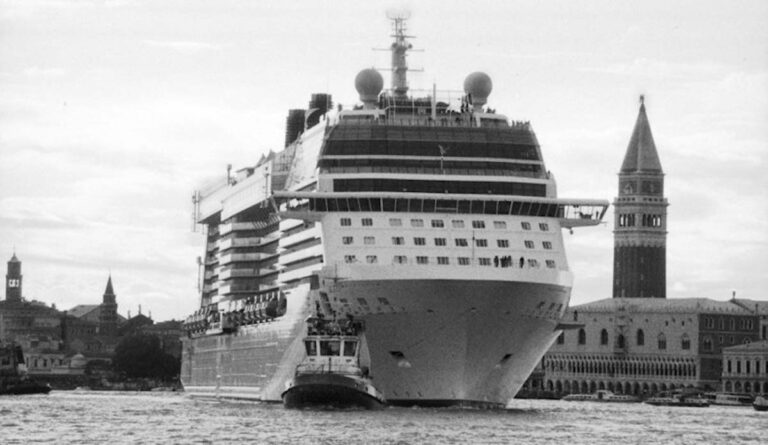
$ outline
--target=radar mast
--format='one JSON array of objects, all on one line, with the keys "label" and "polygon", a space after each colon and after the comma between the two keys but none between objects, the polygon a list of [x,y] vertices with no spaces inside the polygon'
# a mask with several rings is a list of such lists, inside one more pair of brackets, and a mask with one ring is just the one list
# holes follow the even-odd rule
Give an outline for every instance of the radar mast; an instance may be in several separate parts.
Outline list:
[{"label": "radar mast", "polygon": [[394,41],[391,45],[391,51],[392,89],[393,93],[396,98],[405,98],[408,90],[407,75],[408,68],[406,60],[406,52],[413,47],[406,39],[413,36],[406,35],[406,22],[410,17],[410,12],[406,11],[388,11],[387,16],[392,22],[393,35]]}]

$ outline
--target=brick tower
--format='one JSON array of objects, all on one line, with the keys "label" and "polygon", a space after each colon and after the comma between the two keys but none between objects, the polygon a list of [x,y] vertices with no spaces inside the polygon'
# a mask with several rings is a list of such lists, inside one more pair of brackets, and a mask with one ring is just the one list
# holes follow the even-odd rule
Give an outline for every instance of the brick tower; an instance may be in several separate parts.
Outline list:
[{"label": "brick tower", "polygon": [[22,298],[22,285],[21,262],[16,258],[15,251],[11,259],[7,264],[6,285],[5,293],[7,302],[21,302]]},{"label": "brick tower", "polygon": [[614,229],[614,253],[613,298],[666,298],[666,259],[667,209],[668,203],[664,195],[664,176],[653,139],[644,104],[644,99],[641,95],[639,112],[619,175],[619,194],[613,203],[615,212]]},{"label": "brick tower", "polygon": [[99,329],[100,335],[107,336],[115,336],[117,332],[117,309],[116,296],[114,292],[110,274],[103,297],[103,301],[100,308],[99,319],[100,324]]}]

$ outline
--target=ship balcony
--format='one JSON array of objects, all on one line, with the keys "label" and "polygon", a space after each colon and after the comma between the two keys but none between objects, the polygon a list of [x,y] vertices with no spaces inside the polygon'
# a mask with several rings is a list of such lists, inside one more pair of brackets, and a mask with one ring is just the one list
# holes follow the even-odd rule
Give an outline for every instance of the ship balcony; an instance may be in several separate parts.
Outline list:
[{"label": "ship balcony", "polygon": [[258,228],[256,222],[242,222],[238,223],[228,223],[219,225],[219,236],[223,236],[234,231],[240,231],[255,230]]},{"label": "ship balcony", "polygon": [[253,247],[257,246],[261,244],[261,238],[255,237],[251,237],[247,238],[227,238],[219,241],[219,249],[224,250],[232,248],[247,247]]},{"label": "ship balcony", "polygon": [[219,275],[219,280],[225,280],[231,278],[253,278],[258,277],[262,275],[268,274],[271,270],[270,269],[248,268],[228,268],[221,271]]},{"label": "ship balcony", "polygon": [[281,272],[278,279],[278,283],[285,283],[304,278],[308,277],[320,270],[323,266],[322,262],[316,262],[303,267],[291,270],[287,272]]},{"label": "ship balcony", "polygon": [[249,293],[255,293],[273,288],[274,286],[267,285],[249,284],[223,284],[219,289],[219,294],[223,296],[236,294]]},{"label": "ship balcony", "polygon": [[312,228],[294,234],[281,239],[280,238],[279,245],[280,248],[288,248],[295,245],[299,244],[311,239],[316,239],[320,237],[320,230],[317,228]]},{"label": "ship balcony", "polygon": [[304,224],[304,221],[300,219],[282,219],[279,224],[279,230],[283,232],[288,231]]},{"label": "ship balcony", "polygon": [[283,266],[312,257],[321,256],[323,253],[323,248],[322,244],[318,244],[307,249],[301,249],[293,252],[280,254],[278,264]]},{"label": "ship balcony", "polygon": [[269,256],[268,254],[260,253],[227,253],[220,256],[219,263],[222,265],[238,262],[251,262],[263,260]]}]

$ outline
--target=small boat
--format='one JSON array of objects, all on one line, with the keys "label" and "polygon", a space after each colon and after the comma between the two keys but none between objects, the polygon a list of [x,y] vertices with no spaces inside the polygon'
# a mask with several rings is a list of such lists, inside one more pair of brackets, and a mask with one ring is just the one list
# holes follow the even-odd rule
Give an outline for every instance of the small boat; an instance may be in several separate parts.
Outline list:
[{"label": "small boat", "polygon": [[39,394],[48,394],[51,390],[50,385],[38,383],[28,377],[22,350],[19,345],[4,345],[0,344],[0,395],[16,395]]},{"label": "small boat", "polygon": [[762,396],[757,396],[753,402],[752,405],[755,410],[760,411],[768,411],[768,397]]},{"label": "small boat", "polygon": [[569,394],[561,399],[565,401],[590,401],[597,402],[620,403],[638,403],[641,401],[637,396],[617,394],[607,390],[599,390],[592,394]]},{"label": "small boat", "polygon": [[707,399],[697,394],[671,393],[664,392],[645,400],[646,405],[647,404],[658,406],[692,407],[708,407],[710,404]]},{"label": "small boat", "polygon": [[285,408],[322,407],[360,407],[368,409],[382,408],[386,402],[384,396],[375,387],[369,374],[369,366],[364,365],[360,355],[368,356],[364,339],[362,322],[353,320],[351,317],[344,321],[326,320],[321,317],[310,317],[308,321],[308,334],[304,339],[306,358],[297,366],[294,378],[286,383],[286,389],[281,395]]},{"label": "small boat", "polygon": [[708,399],[712,405],[737,406],[750,406],[753,402],[753,398],[750,394],[736,393],[709,392],[704,394],[704,397]]}]

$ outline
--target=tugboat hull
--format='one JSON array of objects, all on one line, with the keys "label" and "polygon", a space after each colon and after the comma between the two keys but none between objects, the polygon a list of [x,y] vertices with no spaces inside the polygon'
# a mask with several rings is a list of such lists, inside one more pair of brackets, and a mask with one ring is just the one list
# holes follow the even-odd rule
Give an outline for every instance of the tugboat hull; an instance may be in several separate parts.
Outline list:
[{"label": "tugboat hull", "polygon": [[289,388],[281,394],[285,408],[323,407],[327,406],[339,408],[356,407],[368,409],[381,409],[384,405],[384,399],[371,384],[360,378],[335,374],[306,374],[297,376],[289,384]]},{"label": "tugboat hull", "polygon": [[51,387],[48,385],[44,385],[32,382],[20,382],[22,383],[12,384],[0,389],[0,395],[18,395],[41,394],[47,394],[51,391]]}]

